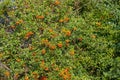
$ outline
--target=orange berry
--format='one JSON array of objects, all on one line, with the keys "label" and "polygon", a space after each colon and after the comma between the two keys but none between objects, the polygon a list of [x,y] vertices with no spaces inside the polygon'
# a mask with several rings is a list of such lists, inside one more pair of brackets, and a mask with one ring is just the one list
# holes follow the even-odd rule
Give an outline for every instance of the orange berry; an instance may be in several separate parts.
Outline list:
[{"label": "orange berry", "polygon": [[56,48],[56,46],[55,45],[51,45],[48,47],[52,50],[55,50]]},{"label": "orange berry", "polygon": [[23,22],[22,18],[21,20],[19,20],[20,23],[24,23]]},{"label": "orange berry", "polygon": [[60,19],[59,21],[60,23],[64,22],[64,20]]},{"label": "orange berry", "polygon": [[21,23],[17,21],[16,24],[17,25],[19,25]]},{"label": "orange berry", "polygon": [[44,19],[44,16],[38,16],[40,15],[36,16],[37,19]]},{"label": "orange berry", "polygon": [[26,39],[30,38],[34,33],[30,31],[31,32],[26,33],[25,38]]},{"label": "orange berry", "polygon": [[15,29],[17,27],[15,26],[11,26],[12,29]]},{"label": "orange berry", "polygon": [[46,66],[44,70],[46,71],[49,71],[49,68],[47,67]]},{"label": "orange berry", "polygon": [[43,48],[41,51],[42,54],[45,54],[46,52],[45,48],[44,50]]},{"label": "orange berry", "polygon": [[70,55],[74,55],[75,53],[75,51],[74,50],[70,50],[69,54],[70,52]]},{"label": "orange berry", "polygon": [[8,71],[7,71],[3,74],[5,74],[5,76],[9,77],[10,76],[10,72]]},{"label": "orange berry", "polygon": [[58,43],[57,46],[60,48],[62,48],[63,44],[62,43]]},{"label": "orange berry", "polygon": [[24,22],[22,21],[24,20],[18,20],[16,23],[16,25],[18,25]]},{"label": "orange berry", "polygon": [[44,16],[39,16],[39,19],[44,19]]},{"label": "orange berry", "polygon": [[57,0],[53,3],[56,5],[59,5],[60,3],[61,2]]},{"label": "orange berry", "polygon": [[33,50],[35,48],[33,46],[29,46],[29,50]]},{"label": "orange berry", "polygon": [[50,31],[52,34],[53,30],[54,29],[49,29],[49,33]]},{"label": "orange berry", "polygon": [[69,69],[67,69],[69,68],[65,69],[60,72],[60,76],[65,80],[70,80],[71,76],[70,72],[69,74]]},{"label": "orange berry", "polygon": [[15,60],[18,62],[20,62],[22,60],[18,58],[18,59]]},{"label": "orange berry", "polygon": [[39,79],[42,80],[47,80],[47,77],[45,76],[43,76]]},{"label": "orange berry", "polygon": [[36,72],[32,72],[33,75],[37,75],[37,73]]},{"label": "orange berry", "polygon": [[69,18],[67,17],[63,19],[65,20],[63,21],[68,22],[69,20]]},{"label": "orange berry", "polygon": [[24,80],[29,80],[29,77],[27,76],[26,75]]},{"label": "orange berry", "polygon": [[45,62],[44,60],[41,61],[43,65]]},{"label": "orange berry", "polygon": [[67,38],[66,43],[69,43],[71,41],[68,39]]},{"label": "orange berry", "polygon": [[71,36],[71,31],[67,30],[69,31],[66,31],[66,36]]},{"label": "orange berry", "polygon": [[50,41],[49,43],[48,39],[44,39],[40,42],[46,46],[49,46],[50,45]]}]

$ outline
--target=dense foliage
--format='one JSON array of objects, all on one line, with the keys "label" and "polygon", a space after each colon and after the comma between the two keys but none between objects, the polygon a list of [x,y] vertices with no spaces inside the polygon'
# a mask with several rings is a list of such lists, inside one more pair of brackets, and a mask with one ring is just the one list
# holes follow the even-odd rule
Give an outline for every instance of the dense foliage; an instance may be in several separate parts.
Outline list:
[{"label": "dense foliage", "polygon": [[0,3],[0,80],[31,80],[120,80],[120,0],[17,0],[13,1],[7,0]]}]

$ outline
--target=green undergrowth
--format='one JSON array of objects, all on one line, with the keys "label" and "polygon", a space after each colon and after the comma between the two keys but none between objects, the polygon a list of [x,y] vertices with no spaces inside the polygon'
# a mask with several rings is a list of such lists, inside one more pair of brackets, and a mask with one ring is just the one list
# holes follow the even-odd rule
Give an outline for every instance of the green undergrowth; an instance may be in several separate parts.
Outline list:
[{"label": "green undergrowth", "polygon": [[[115,0],[24,0],[15,0],[15,2],[9,2],[9,4],[0,6],[1,18],[6,19],[3,12],[7,12],[10,18],[11,19],[6,22],[10,23],[8,25],[4,24],[0,24],[0,74],[1,78],[4,78],[10,80],[68,80],[120,80],[120,0],[113,1]],[[16,7],[14,10],[12,7]],[[11,8],[9,6],[12,6]]]}]

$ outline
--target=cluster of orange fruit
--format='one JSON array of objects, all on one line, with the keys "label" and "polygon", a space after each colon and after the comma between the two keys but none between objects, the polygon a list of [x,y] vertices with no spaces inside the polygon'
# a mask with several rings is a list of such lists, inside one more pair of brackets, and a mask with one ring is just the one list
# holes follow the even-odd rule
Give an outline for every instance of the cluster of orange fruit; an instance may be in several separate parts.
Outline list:
[{"label": "cluster of orange fruit", "polygon": [[68,30],[66,31],[65,32],[66,37],[67,36],[71,36],[71,32],[72,31]]},{"label": "cluster of orange fruit", "polygon": [[19,19],[16,23],[16,25],[18,25],[24,22],[23,21],[22,18],[20,21]]},{"label": "cluster of orange fruit", "polygon": [[44,19],[44,16],[40,15],[38,15],[37,14],[36,19]]},{"label": "cluster of orange fruit", "polygon": [[56,45],[60,48],[62,48],[63,44],[60,42]]},{"label": "cluster of orange fruit", "polygon": [[63,18],[65,19],[60,19],[59,22],[61,23],[70,21],[69,20],[69,18],[67,17]]},{"label": "cluster of orange fruit", "polygon": [[57,0],[54,2],[54,6],[55,4],[56,6],[60,4],[60,2],[61,1]]},{"label": "cluster of orange fruit", "polygon": [[[50,42],[46,42],[48,43],[44,43],[49,47],[50,50],[55,50],[57,48],[55,47],[62,48],[63,46],[63,44],[61,42],[57,43],[57,46],[53,44],[50,44]],[[45,48],[44,50],[43,48],[41,51],[42,54],[45,54],[46,52]]]},{"label": "cluster of orange fruit", "polygon": [[45,49],[42,49],[41,52],[43,55],[47,52],[46,51]]},{"label": "cluster of orange fruit", "polygon": [[12,29],[15,29],[17,27],[13,25],[9,27]]},{"label": "cluster of orange fruit", "polygon": [[70,80],[71,79],[71,75],[69,71],[69,68],[66,68],[60,72],[60,76],[65,80]]},{"label": "cluster of orange fruit", "polygon": [[26,32],[25,39],[29,39],[34,33],[31,31],[27,33]]},{"label": "cluster of orange fruit", "polygon": [[15,25],[11,25],[10,28],[14,30],[15,30],[16,26],[23,23],[23,22],[22,18],[21,20],[16,21]]},{"label": "cluster of orange fruit", "polygon": [[8,71],[7,71],[3,73],[6,75],[4,76],[9,77],[10,76],[10,72]]},{"label": "cluster of orange fruit", "polygon": [[[41,76],[39,79],[39,75],[37,73],[33,72],[33,76],[34,80],[48,80],[46,76]],[[32,80],[26,75],[24,79],[25,80]]]},{"label": "cluster of orange fruit", "polygon": [[56,45],[50,44],[49,48],[51,49],[49,50],[55,50],[56,49]]}]

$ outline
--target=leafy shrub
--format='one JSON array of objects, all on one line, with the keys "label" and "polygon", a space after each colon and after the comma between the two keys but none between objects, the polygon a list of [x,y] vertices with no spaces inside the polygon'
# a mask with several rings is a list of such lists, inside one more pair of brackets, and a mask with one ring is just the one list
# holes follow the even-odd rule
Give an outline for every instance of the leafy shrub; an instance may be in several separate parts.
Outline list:
[{"label": "leafy shrub", "polygon": [[18,9],[13,9],[9,11],[6,8],[7,14],[13,19],[8,26],[4,24],[0,26],[0,61],[1,61],[0,65],[4,65],[8,68],[3,67],[5,66],[0,67],[1,71],[0,72],[0,76],[4,77],[10,80],[33,80],[37,79],[42,80],[102,80],[113,80],[111,79],[119,80],[120,72],[119,74],[120,67],[119,63],[120,61],[119,56],[120,51],[119,34],[120,30],[119,26],[120,24],[119,19],[120,15],[119,4],[114,2],[113,0],[74,0],[65,0],[67,1],[59,0],[37,0],[33,1],[29,0],[25,1],[21,0],[16,0],[14,4]]}]

